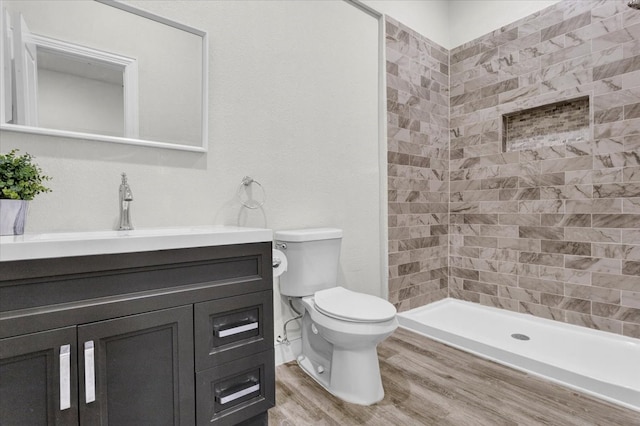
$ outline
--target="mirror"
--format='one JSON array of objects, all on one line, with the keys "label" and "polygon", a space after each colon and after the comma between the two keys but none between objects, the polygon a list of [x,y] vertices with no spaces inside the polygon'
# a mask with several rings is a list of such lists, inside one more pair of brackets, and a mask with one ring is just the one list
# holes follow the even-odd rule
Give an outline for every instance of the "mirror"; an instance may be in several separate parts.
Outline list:
[{"label": "mirror", "polygon": [[0,74],[1,80],[0,129],[7,130],[202,152],[207,151],[207,36],[204,32],[113,0],[1,0],[0,4],[3,18]]}]

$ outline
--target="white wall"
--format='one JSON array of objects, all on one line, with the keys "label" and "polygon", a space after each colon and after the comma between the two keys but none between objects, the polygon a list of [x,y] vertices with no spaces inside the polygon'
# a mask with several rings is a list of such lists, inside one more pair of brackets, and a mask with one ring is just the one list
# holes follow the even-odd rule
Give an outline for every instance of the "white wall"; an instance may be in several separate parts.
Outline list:
[{"label": "white wall", "polygon": [[449,21],[449,5],[450,1],[444,0],[425,0],[421,1],[411,0],[361,0],[361,2],[370,7],[401,22],[426,37],[444,47],[449,49],[451,44],[450,40]]},{"label": "white wall", "polygon": [[560,0],[360,0],[366,5],[399,21],[433,41],[448,49],[451,49],[558,2]]},{"label": "white wall", "polygon": [[449,13],[450,49],[461,45],[472,40],[540,10],[559,2],[558,0],[449,0]]},{"label": "white wall", "polygon": [[[344,229],[340,280],[347,287],[372,294],[382,294],[380,224],[380,186],[378,118],[378,20],[342,1],[252,1],[162,2],[142,1],[140,7],[209,32],[209,152],[205,154],[24,134],[1,131],[0,151],[17,148],[35,155],[40,166],[52,177],[52,193],[36,197],[30,208],[26,232],[70,231],[112,229],[118,220],[118,189],[121,171],[127,172],[134,196],[131,216],[136,227],[223,224],[268,227],[276,230],[301,227],[336,226]],[[263,210],[243,211],[234,196],[244,174],[252,176],[266,188],[267,200]],[[280,333],[285,307],[276,303],[276,335]]]}]

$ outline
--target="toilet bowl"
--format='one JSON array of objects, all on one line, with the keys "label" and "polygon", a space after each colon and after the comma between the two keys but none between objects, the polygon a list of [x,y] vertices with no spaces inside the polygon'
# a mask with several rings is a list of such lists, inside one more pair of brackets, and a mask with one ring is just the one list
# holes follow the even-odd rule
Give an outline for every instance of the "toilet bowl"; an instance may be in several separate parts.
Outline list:
[{"label": "toilet bowl", "polygon": [[[365,296],[365,301],[370,303],[372,296],[357,293],[338,287],[321,291],[312,297],[306,297],[301,300],[305,310],[303,321],[303,347],[302,354],[298,359],[299,365],[329,392],[348,402],[364,405],[370,405],[383,399],[384,395],[376,347],[379,343],[390,335],[398,326],[394,306],[380,298],[376,298],[380,302],[388,303],[386,312],[393,311],[391,315],[381,315],[377,320],[360,318],[337,318],[320,310],[315,298],[320,293],[339,289],[342,296],[344,291],[351,293],[350,300],[356,300],[361,296]],[[326,346],[325,342],[329,342],[330,346]]]},{"label": "toilet bowl", "polygon": [[332,394],[348,402],[364,405],[370,405],[383,399],[384,395],[376,349],[378,344],[392,333],[398,326],[395,307],[386,300],[371,295],[353,292],[336,284],[341,231],[333,228],[276,232],[275,238],[278,246],[284,248],[288,261],[288,270],[281,276],[280,287],[281,294],[299,300],[304,311],[302,321],[302,352],[296,359],[301,368]]}]

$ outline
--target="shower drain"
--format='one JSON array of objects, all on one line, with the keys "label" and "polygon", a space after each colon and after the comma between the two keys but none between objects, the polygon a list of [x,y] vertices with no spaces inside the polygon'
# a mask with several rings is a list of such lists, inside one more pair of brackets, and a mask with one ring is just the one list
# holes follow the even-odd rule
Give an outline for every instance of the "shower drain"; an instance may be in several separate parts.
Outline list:
[{"label": "shower drain", "polygon": [[530,337],[526,335],[517,333],[513,334],[512,333],[511,337],[518,340],[526,341],[530,340]]}]

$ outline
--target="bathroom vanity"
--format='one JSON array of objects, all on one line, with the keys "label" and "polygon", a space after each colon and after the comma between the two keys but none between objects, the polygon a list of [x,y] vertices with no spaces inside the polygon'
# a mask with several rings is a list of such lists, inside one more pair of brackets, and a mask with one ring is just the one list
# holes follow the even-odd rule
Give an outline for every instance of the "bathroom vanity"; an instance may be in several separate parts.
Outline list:
[{"label": "bathroom vanity", "polygon": [[267,425],[267,410],[275,404],[271,230],[209,227],[118,232],[78,233],[1,237],[0,246],[0,424],[49,425],[206,425]]}]

